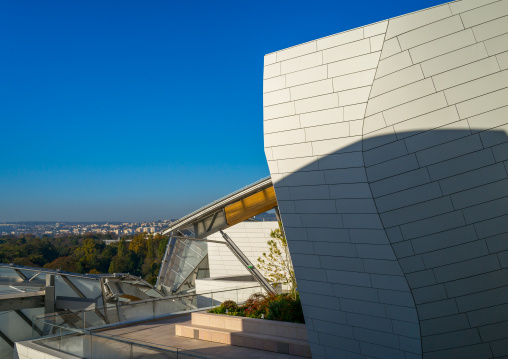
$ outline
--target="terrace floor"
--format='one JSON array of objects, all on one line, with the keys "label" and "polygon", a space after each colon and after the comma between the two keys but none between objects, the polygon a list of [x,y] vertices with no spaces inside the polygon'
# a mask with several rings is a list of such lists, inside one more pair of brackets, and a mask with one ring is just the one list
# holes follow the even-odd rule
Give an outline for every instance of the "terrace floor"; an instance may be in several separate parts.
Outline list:
[{"label": "terrace floor", "polygon": [[175,335],[175,324],[190,323],[191,315],[185,315],[183,316],[171,317],[105,330],[101,330],[100,334],[161,348],[177,348],[194,352],[197,354],[215,356],[223,358],[262,359],[301,359],[303,357],[242,347],[176,336]]}]

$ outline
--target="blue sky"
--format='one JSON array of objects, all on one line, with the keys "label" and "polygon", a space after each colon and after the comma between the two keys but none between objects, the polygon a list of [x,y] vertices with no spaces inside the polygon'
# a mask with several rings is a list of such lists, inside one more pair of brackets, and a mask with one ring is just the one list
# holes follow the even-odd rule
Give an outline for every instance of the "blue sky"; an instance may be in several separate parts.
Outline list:
[{"label": "blue sky", "polygon": [[37,1],[0,1],[0,135],[0,222],[35,220],[60,221],[134,221],[176,218],[269,174],[263,149],[262,116],[262,87],[263,55],[318,38],[442,3],[430,0],[356,1],[241,0],[231,1],[137,1],[124,0],[67,1],[59,0]]}]

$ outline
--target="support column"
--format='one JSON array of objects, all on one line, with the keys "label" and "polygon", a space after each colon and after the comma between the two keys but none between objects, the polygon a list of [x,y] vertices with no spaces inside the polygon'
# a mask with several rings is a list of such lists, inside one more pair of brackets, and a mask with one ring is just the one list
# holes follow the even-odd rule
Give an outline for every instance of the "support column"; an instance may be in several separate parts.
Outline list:
[{"label": "support column", "polygon": [[45,297],[44,310],[45,314],[55,313],[55,275],[47,274],[46,277]]}]

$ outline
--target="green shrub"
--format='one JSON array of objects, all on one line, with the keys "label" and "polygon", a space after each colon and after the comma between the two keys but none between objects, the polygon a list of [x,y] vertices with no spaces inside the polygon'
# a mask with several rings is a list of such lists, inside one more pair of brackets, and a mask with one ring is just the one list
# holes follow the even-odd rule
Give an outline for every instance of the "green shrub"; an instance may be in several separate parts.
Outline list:
[{"label": "green shrub", "polygon": [[234,311],[238,309],[237,303],[231,300],[225,300],[220,306],[222,309],[230,311]]},{"label": "green shrub", "polygon": [[276,297],[273,295],[266,295],[262,293],[256,293],[252,294],[243,306],[245,312],[246,317],[259,318],[263,315],[267,316],[268,310],[268,306],[271,300],[272,300]]},{"label": "green shrub", "polygon": [[243,307],[238,307],[238,306],[235,301],[229,300],[228,300],[224,302],[218,307],[213,308],[208,312],[211,313],[220,314],[224,314],[238,316],[245,316]]},{"label": "green shrub", "polygon": [[299,298],[295,300],[287,295],[278,295],[274,300],[269,303],[268,308],[268,312],[265,319],[280,321],[304,323],[303,310],[302,312],[301,303]]},{"label": "green shrub", "polygon": [[257,293],[251,295],[243,306],[239,306],[233,301],[225,301],[218,307],[209,310],[210,313],[231,315],[238,316],[243,316],[255,318],[261,318],[264,314],[264,319],[300,323],[305,323],[299,295],[294,299],[287,294],[277,295]]}]

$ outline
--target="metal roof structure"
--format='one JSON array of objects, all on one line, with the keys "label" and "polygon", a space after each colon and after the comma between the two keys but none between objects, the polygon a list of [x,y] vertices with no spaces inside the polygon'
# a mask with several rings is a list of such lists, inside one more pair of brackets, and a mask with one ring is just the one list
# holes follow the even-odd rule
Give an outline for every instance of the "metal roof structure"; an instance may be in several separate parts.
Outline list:
[{"label": "metal roof structure", "polygon": [[273,185],[270,175],[257,181],[234,192],[219,199],[196,210],[174,222],[166,229],[161,234],[169,234],[174,231],[177,231],[190,226],[201,219],[209,216],[231,204],[262,190],[272,187]]},{"label": "metal roof structure", "polygon": [[193,290],[195,279],[199,277],[199,272],[208,271],[206,237],[220,231],[225,241],[220,243],[225,244],[252,275],[267,291],[272,292],[272,287],[235,244],[233,240],[222,231],[227,228],[276,207],[277,203],[271,177],[266,177],[217,200],[189,214],[174,222],[166,229],[162,233],[170,236],[164,257],[160,269],[156,286],[163,291],[167,291],[171,294],[177,293],[183,290]]}]

